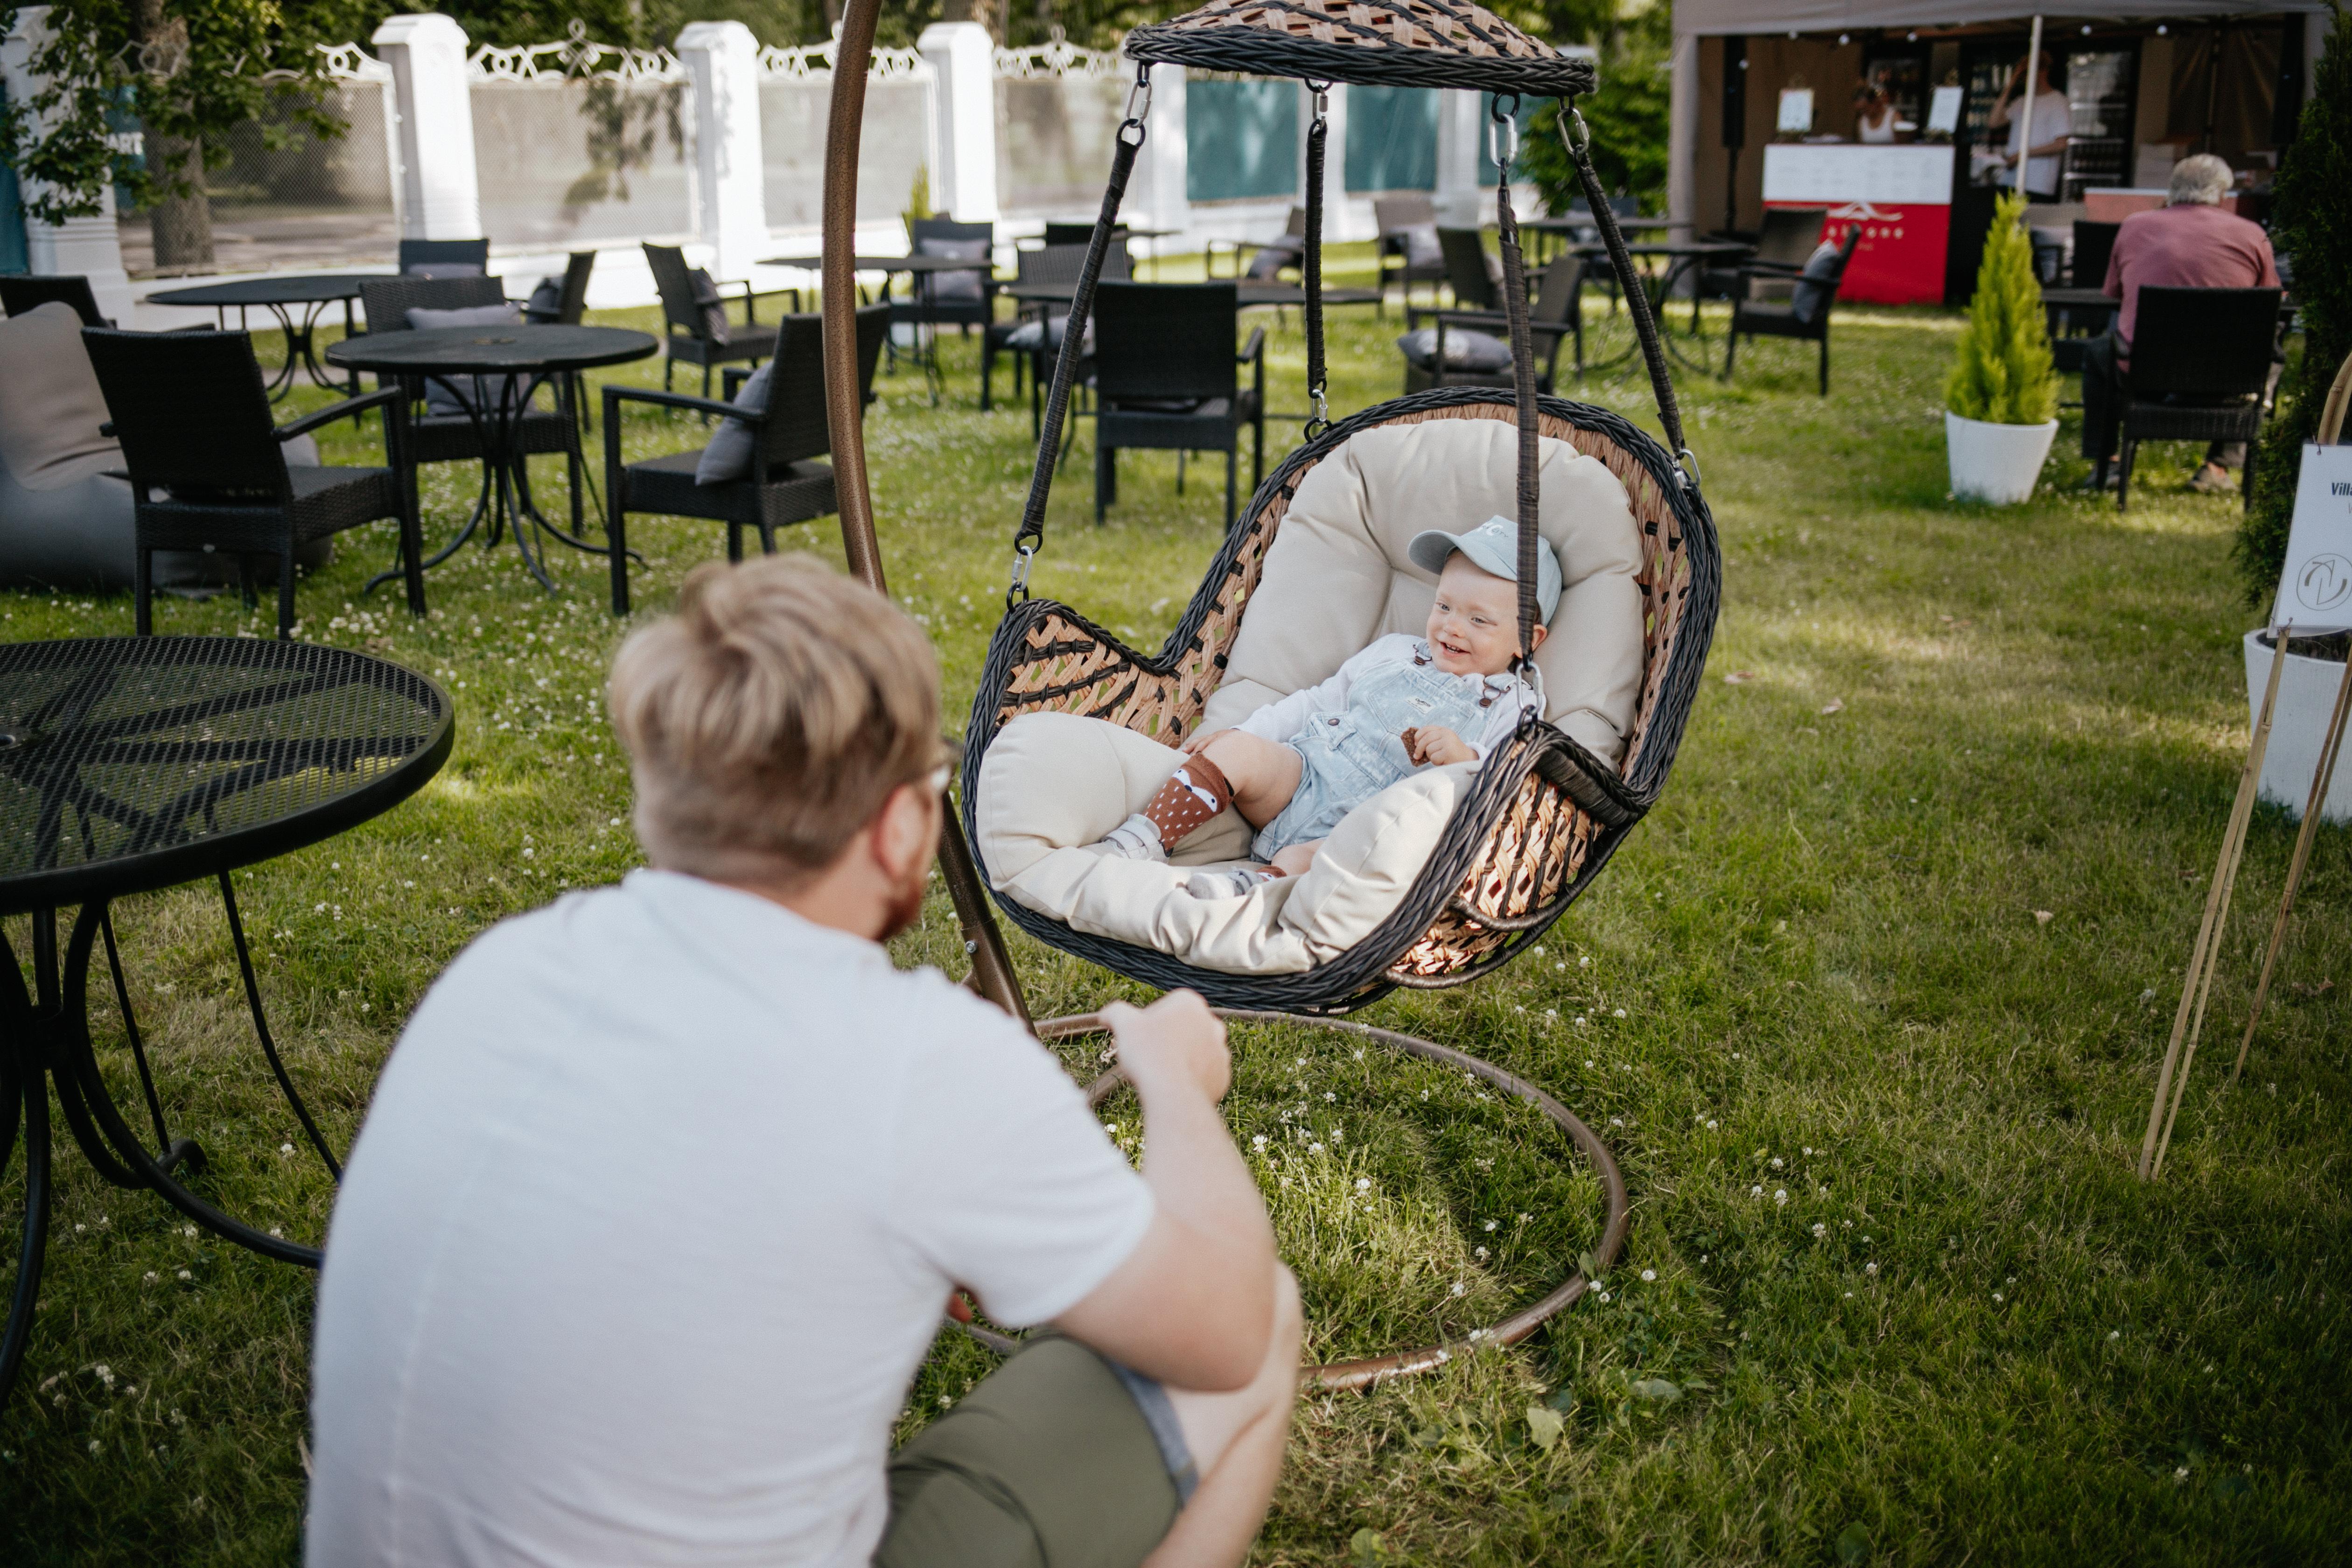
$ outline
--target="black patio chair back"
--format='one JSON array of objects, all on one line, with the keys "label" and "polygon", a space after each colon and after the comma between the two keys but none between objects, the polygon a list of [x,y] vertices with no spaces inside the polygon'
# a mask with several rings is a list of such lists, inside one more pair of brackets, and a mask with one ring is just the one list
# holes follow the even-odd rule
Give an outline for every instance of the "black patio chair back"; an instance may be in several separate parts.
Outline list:
[{"label": "black patio chair back", "polygon": [[1428,195],[1416,192],[1374,198],[1374,216],[1379,234],[1376,257],[1381,286],[1381,313],[1384,315],[1386,289],[1391,279],[1401,284],[1409,305],[1413,283],[1441,283],[1445,279],[1442,255],[1433,260],[1426,255],[1426,239],[1420,242],[1421,256],[1417,260],[1415,236],[1425,231],[1433,234],[1436,220],[1433,203]]},{"label": "black patio chair back", "polygon": [[489,242],[487,238],[447,240],[403,239],[398,243],[397,266],[403,274],[418,265],[446,266],[472,266],[487,273]]},{"label": "black patio chair back", "polygon": [[729,286],[741,288],[746,319],[741,324],[728,321],[715,279],[709,290],[700,288],[679,247],[642,244],[662,302],[667,328],[664,339],[664,387],[669,386],[675,364],[681,362],[702,368],[702,396],[709,398],[712,366],[738,361],[754,363],[772,353],[777,328],[757,322],[753,293],[748,284]]},{"label": "black patio chair back", "polygon": [[[389,518],[400,522],[401,569],[412,614],[425,615],[420,531],[414,488],[403,479],[401,458],[406,426],[404,393],[395,387],[331,405],[281,427],[274,426],[262,374],[247,333],[202,331],[150,334],[87,327],[82,335],[129,472],[134,497],[135,629],[141,637],[152,634],[152,557],[156,550],[194,550],[232,554],[240,560],[248,603],[252,596],[251,557],[274,557],[278,575],[278,636],[293,634],[295,557],[302,547],[366,522]],[[371,408],[383,410],[386,463],[381,467],[289,466],[283,441]]]},{"label": "black patio chair back", "polygon": [[596,259],[596,252],[590,250],[569,253],[554,324],[580,325],[584,316],[586,292]]},{"label": "black patio chair back", "polygon": [[[994,244],[994,225],[979,221],[970,223],[941,217],[909,219],[908,225],[910,243],[919,243],[926,239],[960,240],[982,240]],[[1079,243],[1083,244],[1091,232],[1089,225],[1082,227]]]},{"label": "black patio chair back", "polygon": [[10,317],[22,315],[47,302],[63,302],[74,310],[84,326],[110,327],[114,323],[102,316],[86,275],[13,275],[0,277],[0,311]]},{"label": "black patio chair back", "polygon": [[[994,279],[990,272],[953,272],[914,277],[904,297],[897,301],[894,321],[957,326],[968,332],[972,326],[985,327],[994,320]],[[920,255],[926,242],[956,242],[982,245],[982,258],[992,255],[994,243],[993,225],[935,217],[908,221],[910,247]]]},{"label": "black patio chair back", "polygon": [[506,303],[502,280],[488,276],[438,278],[405,276],[362,281],[359,288],[369,334],[411,331],[406,313],[409,309],[449,310]]},{"label": "black patio chair back", "polygon": [[2077,219],[2073,224],[2074,245],[2070,276],[2073,287],[2096,289],[2104,287],[2120,223]]},{"label": "black patio chair back", "polygon": [[1828,211],[1827,207],[1767,208],[1759,232],[1753,261],[1801,268],[1821,243]]},{"label": "black patio chair back", "polygon": [[1095,388],[1104,402],[1193,402],[1233,395],[1239,382],[1234,345],[1238,318],[1237,288],[1229,279],[1193,284],[1115,282],[1099,285],[1095,311]]},{"label": "black patio chair back", "polygon": [[[606,384],[602,387],[613,612],[628,612],[626,517],[633,512],[704,519],[727,524],[729,559],[742,559],[744,529],[756,530],[764,553],[775,552],[774,529],[829,514],[837,508],[834,471],[824,458],[830,451],[824,390],[821,318],[813,314],[790,314],[778,323],[767,398],[761,412],[748,416],[730,404],[669,392]],[[632,401],[725,416],[753,426],[755,444],[748,473],[741,478],[706,485],[696,481],[703,447],[624,464],[621,451],[622,405]],[[856,333],[860,401],[868,401],[892,314],[888,304],[877,303],[856,311]]]},{"label": "black patio chair back", "polygon": [[1446,279],[1454,291],[1455,307],[1465,310],[1501,310],[1502,303],[1480,230],[1440,226],[1437,233],[1444,262]]},{"label": "black patio chair back", "polygon": [[2252,491],[2259,436],[2277,358],[2283,290],[2276,289],[2196,289],[2146,287],[2139,289],[2119,427],[2118,510],[2126,509],[2138,445],[2145,440],[2200,440],[2248,443],[2241,471],[2242,490]]},{"label": "black patio chair back", "polygon": [[707,334],[702,305],[697,300],[697,289],[682,247],[645,243],[642,247],[656,283],[668,331],[699,339]]},{"label": "black patio chair back", "polygon": [[2135,404],[2165,398],[2211,399],[2259,397],[2266,391],[2273,356],[2282,292],[2279,289],[2203,289],[2149,287],[2140,289],[2130,353],[2129,390]]},{"label": "black patio chair back", "polygon": [[[1116,281],[1100,284],[1095,299],[1092,381],[1097,396],[1096,509],[1098,524],[1117,494],[1116,453],[1128,448],[1177,450],[1181,494],[1183,454],[1195,450],[1222,451],[1226,457],[1225,525],[1230,528],[1236,500],[1238,448],[1244,426],[1255,431],[1252,489],[1262,477],[1264,443],[1264,329],[1257,329],[1238,356],[1234,347],[1239,318],[1238,288],[1233,280],[1216,279],[1202,283],[1165,284]],[[1244,389],[1237,374],[1243,362],[1254,365],[1252,384]]]},{"label": "black patio chair back", "polygon": [[[1818,346],[1818,385],[1820,395],[1826,397],[1830,376],[1829,335],[1832,310],[1843,277],[1863,233],[1862,224],[1850,225],[1836,252],[1817,268],[1810,258],[1804,270],[1793,276],[1783,267],[1749,264],[1741,268],[1742,286],[1734,292],[1732,321],[1727,333],[1724,377],[1728,382],[1735,365],[1738,342],[1742,336],[1772,336],[1815,342]],[[1786,302],[1760,301],[1749,298],[1755,280],[1786,280],[1791,284],[1791,295]]]},{"label": "black patio chair back", "polygon": [[1090,239],[1094,225],[1090,222],[1063,222],[1048,221],[1044,225],[1043,244],[1048,247],[1069,246],[1085,246]]}]

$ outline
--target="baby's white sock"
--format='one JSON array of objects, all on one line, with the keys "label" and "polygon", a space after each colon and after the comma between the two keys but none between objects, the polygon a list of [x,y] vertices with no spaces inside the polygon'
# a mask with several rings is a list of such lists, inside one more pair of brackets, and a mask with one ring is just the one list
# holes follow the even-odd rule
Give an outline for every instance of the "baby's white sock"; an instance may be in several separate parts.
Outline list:
[{"label": "baby's white sock", "polygon": [[1192,896],[1201,899],[1229,899],[1245,896],[1259,886],[1282,875],[1271,867],[1252,866],[1198,871],[1188,879],[1185,890]]},{"label": "baby's white sock", "polygon": [[1168,856],[1159,827],[1148,816],[1139,812],[1132,815],[1101,840],[1100,845],[1124,858],[1165,862]]}]

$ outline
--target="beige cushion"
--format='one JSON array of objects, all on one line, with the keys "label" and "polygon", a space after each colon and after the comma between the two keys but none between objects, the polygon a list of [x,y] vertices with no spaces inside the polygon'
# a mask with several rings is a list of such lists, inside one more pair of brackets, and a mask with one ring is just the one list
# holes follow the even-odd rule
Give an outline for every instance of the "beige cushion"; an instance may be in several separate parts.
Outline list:
[{"label": "beige cushion", "polygon": [[98,433],[110,416],[81,338],[79,315],[69,306],[52,300],[21,315],[0,320],[0,462],[19,486],[37,493],[78,484],[109,468],[123,466],[119,443]]},{"label": "beige cushion", "polygon": [[[1259,707],[1328,679],[1348,658],[1383,634],[1423,631],[1434,596],[1435,577],[1410,563],[1406,549],[1413,534],[1433,527],[1459,532],[1496,514],[1516,517],[1517,427],[1505,420],[1445,418],[1374,427],[1318,463],[1301,483],[1267,554],[1262,581],[1244,612],[1224,679],[1205,705],[1209,729],[1235,725]],[[1641,686],[1643,651],[1640,534],[1624,488],[1601,462],[1555,438],[1541,440],[1539,531],[1559,554],[1564,589],[1536,662],[1542,672],[1548,718],[1611,766],[1621,761]]]},{"label": "beige cushion", "polygon": [[1238,973],[1300,973],[1350,949],[1398,906],[1440,837],[1476,764],[1425,770],[1391,786],[1349,815],[1324,844],[1306,875],[1271,881],[1245,897],[1202,900],[1182,890],[1184,879],[1199,865],[1237,863],[1246,857],[1249,828],[1232,812],[1185,839],[1172,865],[1129,860],[1093,847],[1111,827],[1142,806],[1177,767],[1181,753],[1123,727],[1072,714],[1035,713],[1016,718],[1001,731],[983,761],[973,804],[979,856],[994,886],[1014,900],[1085,932],[1153,947],[1202,968]]}]

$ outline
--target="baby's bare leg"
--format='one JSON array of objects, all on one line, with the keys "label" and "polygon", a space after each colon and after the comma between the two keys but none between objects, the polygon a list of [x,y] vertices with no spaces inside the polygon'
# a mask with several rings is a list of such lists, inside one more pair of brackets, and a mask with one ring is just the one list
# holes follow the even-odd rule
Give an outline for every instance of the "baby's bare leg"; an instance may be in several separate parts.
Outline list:
[{"label": "baby's bare leg", "polygon": [[1233,790],[1233,805],[1250,825],[1262,828],[1286,806],[1298,786],[1303,770],[1300,756],[1291,747],[1239,731],[1229,731],[1218,736],[1202,752],[1224,774]]},{"label": "baby's bare leg", "polygon": [[1291,845],[1277,852],[1269,863],[1283,876],[1298,876],[1307,870],[1323,840]]}]

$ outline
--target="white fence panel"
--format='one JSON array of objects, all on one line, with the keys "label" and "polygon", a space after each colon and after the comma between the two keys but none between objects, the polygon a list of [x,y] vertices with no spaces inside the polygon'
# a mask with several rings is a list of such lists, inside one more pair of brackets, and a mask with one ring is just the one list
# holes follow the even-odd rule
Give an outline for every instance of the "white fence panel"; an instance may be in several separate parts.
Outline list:
[{"label": "white fence panel", "polygon": [[[821,224],[824,155],[832,87],[832,45],[762,49],[760,99],[767,222],[772,229],[814,231]],[[929,144],[931,68],[914,49],[877,48],[866,93],[860,154],[858,216],[861,223],[887,221],[904,212]]]},{"label": "white fence panel", "polygon": [[1001,206],[1008,216],[1090,217],[1098,208],[1134,70],[1113,51],[1093,51],[1071,46],[1058,38],[1043,48],[996,51],[996,90],[998,184]]},{"label": "white fence panel", "polygon": [[693,231],[693,170],[686,70],[669,51],[625,50],[586,41],[577,22],[567,43],[476,50],[468,69],[483,230],[498,246],[585,246],[615,239],[683,237]]}]

